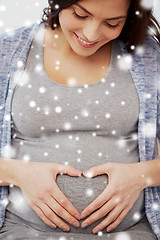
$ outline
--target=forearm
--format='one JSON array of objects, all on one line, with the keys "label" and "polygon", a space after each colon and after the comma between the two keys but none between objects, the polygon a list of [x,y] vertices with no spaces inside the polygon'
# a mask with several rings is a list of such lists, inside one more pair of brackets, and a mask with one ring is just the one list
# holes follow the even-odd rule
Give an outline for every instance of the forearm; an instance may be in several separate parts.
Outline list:
[{"label": "forearm", "polygon": [[143,188],[156,186],[160,186],[160,158],[156,158],[158,159],[149,160],[151,161],[140,162],[136,164],[137,166],[137,172],[140,178],[139,178],[142,184]]},{"label": "forearm", "polygon": [[22,170],[25,166],[23,165],[28,164],[28,163],[21,160],[9,159],[0,158],[0,186],[4,186],[12,184],[18,186],[17,177],[17,176]]}]

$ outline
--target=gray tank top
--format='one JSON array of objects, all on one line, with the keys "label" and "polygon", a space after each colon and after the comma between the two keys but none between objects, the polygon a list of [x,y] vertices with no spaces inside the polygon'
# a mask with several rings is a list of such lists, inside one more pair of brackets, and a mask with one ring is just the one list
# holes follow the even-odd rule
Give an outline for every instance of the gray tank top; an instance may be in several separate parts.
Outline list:
[{"label": "gray tank top", "polygon": [[[139,109],[139,101],[137,92],[129,72],[121,69],[117,66],[117,55],[121,55],[121,51],[117,40],[112,41],[111,61],[109,70],[105,77],[97,82],[92,84],[79,86],[72,86],[60,84],[49,78],[44,69],[43,62],[43,42],[45,25],[42,24],[33,41],[29,56],[27,65],[20,83],[16,87],[13,95],[12,104],[12,136],[13,158],[18,159],[22,159],[37,162],[56,162],[62,164],[70,164],[83,171],[88,169],[94,166],[104,164],[108,162],[127,163],[135,163],[139,161],[138,143],[137,136]],[[107,185],[107,175],[103,175],[93,178],[77,177],[73,177],[66,175],[57,175],[57,182],[58,186],[78,210],[80,212],[92,202],[104,189]],[[10,188],[8,210],[27,221],[27,223],[40,230],[55,231],[63,232],[58,228],[54,230],[45,224],[28,204],[19,188],[15,186]],[[142,191],[137,201],[124,219],[114,231],[122,231],[132,226],[144,217],[144,191]],[[92,233],[92,228],[104,219],[104,217],[85,229],[75,228],[70,225],[72,232],[85,233]],[[136,217],[139,213],[138,221]]]}]

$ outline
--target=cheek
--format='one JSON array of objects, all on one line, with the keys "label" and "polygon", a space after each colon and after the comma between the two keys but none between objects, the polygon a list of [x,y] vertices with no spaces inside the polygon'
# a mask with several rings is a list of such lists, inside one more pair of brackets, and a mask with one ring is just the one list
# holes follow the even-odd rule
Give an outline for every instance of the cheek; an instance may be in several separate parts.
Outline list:
[{"label": "cheek", "polygon": [[106,29],[106,34],[105,35],[107,39],[113,40],[119,37],[120,34],[123,28],[122,27],[120,28],[115,29],[111,30],[113,29],[109,30],[111,29],[107,30]]},{"label": "cheek", "polygon": [[65,10],[64,10],[60,12],[59,15],[59,22],[62,28],[66,28],[68,24],[69,20],[67,17],[67,12],[66,14]]},{"label": "cheek", "polygon": [[75,21],[74,17],[71,13],[69,14],[68,15],[67,10],[65,11],[64,9],[63,11],[59,13],[59,21],[61,28],[68,31],[72,31],[79,27],[79,24]]},{"label": "cheek", "polygon": [[119,36],[120,32],[121,31],[111,30],[112,31],[109,30],[105,35],[105,36],[107,40],[111,40],[115,39]]}]

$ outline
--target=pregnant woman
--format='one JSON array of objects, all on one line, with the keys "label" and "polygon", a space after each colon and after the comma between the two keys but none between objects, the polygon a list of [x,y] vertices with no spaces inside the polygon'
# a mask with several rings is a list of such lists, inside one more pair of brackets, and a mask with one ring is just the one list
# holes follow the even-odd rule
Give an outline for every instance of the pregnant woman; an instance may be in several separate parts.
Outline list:
[{"label": "pregnant woman", "polygon": [[71,240],[75,239],[82,240],[108,239],[139,240],[153,240],[160,239],[160,160],[156,153],[156,137],[160,138],[159,100],[160,96],[159,87],[160,76],[158,68],[160,61],[159,40],[160,42],[159,26],[152,14],[152,9],[146,5],[146,1],[132,0],[49,0],[49,7],[44,9],[44,14],[40,23],[18,29],[0,36],[0,187],[0,239],[26,240],[41,239]]}]

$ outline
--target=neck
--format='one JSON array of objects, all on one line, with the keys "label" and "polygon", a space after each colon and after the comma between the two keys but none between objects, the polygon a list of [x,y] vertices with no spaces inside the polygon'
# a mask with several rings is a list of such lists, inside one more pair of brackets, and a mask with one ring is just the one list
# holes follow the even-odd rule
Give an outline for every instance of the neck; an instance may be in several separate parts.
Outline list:
[{"label": "neck", "polygon": [[[48,47],[56,49],[56,51],[60,51],[63,55],[64,56],[69,59],[70,58],[74,59],[78,61],[88,62],[92,62],[98,59],[96,58],[99,58],[100,59],[105,57],[106,59],[106,54],[109,55],[110,55],[111,51],[111,43],[106,44],[99,49],[92,55],[87,57],[83,57],[76,54],[70,46],[67,40],[64,35],[62,30],[60,26],[53,30],[49,27],[47,27],[48,36],[46,40],[47,44]],[[58,38],[55,37],[58,36]]]}]

